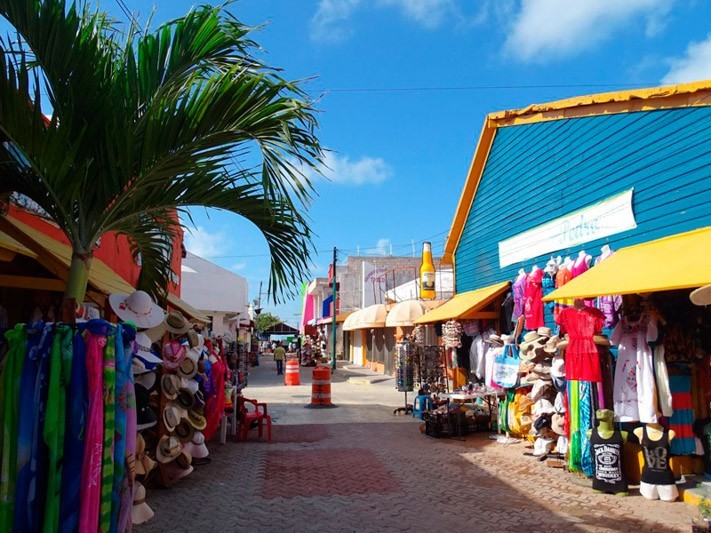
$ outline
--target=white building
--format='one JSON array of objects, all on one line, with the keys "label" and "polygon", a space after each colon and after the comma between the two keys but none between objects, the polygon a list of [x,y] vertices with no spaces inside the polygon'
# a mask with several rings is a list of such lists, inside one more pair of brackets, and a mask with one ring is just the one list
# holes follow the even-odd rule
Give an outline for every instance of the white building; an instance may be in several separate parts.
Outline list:
[{"label": "white building", "polygon": [[182,262],[181,298],[212,319],[212,332],[216,335],[224,335],[228,330],[236,338],[246,336],[237,334],[237,324],[241,324],[243,328],[250,323],[248,296],[248,284],[245,278],[187,251],[187,255]]}]

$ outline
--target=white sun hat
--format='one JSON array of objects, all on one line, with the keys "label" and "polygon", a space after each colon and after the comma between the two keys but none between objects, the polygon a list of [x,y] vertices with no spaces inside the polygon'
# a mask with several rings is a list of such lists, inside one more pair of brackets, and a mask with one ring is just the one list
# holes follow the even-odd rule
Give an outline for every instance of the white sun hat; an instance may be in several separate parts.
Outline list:
[{"label": "white sun hat", "polygon": [[109,302],[112,309],[121,320],[135,323],[138,328],[152,328],[159,325],[164,319],[165,313],[159,306],[154,303],[149,294],[140,290],[138,290],[130,295],[118,294],[111,294],[109,297]]}]

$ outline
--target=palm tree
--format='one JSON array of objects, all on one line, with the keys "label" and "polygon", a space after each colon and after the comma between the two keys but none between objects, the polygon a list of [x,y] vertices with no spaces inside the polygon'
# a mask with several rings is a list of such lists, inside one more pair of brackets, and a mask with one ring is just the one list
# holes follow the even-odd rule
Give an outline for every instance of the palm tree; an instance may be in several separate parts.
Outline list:
[{"label": "palm tree", "polygon": [[141,286],[159,295],[170,273],[169,251],[180,213],[189,219],[188,206],[201,206],[231,211],[253,222],[267,240],[272,262],[268,292],[276,301],[290,294],[294,285],[305,274],[312,249],[310,225],[304,213],[312,199],[313,187],[301,169],[319,167],[323,154],[315,132],[317,125],[314,110],[299,82],[290,82],[253,57],[259,46],[249,38],[250,31],[223,7],[202,6],[150,33],[132,22],[125,27],[102,12],[61,0],[0,0],[0,14],[13,26],[13,34],[0,41],[0,166],[0,194],[22,194],[34,201],[64,231],[74,251],[64,298],[83,301],[95,245],[103,233],[113,231],[127,236],[142,260]]}]

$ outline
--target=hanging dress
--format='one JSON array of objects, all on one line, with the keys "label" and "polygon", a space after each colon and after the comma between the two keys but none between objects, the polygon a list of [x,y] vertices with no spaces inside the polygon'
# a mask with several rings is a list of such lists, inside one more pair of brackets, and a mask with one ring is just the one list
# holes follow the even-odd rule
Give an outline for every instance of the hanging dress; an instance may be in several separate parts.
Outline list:
[{"label": "hanging dress", "polygon": [[518,276],[514,282],[512,288],[514,307],[512,315],[512,322],[516,322],[520,316],[524,315],[526,279],[528,277],[525,273]]},{"label": "hanging dress", "polygon": [[619,347],[613,387],[613,399],[615,418],[615,422],[629,422],[640,421],[644,423],[657,423],[655,398],[656,392],[652,351],[647,343],[656,340],[658,335],[656,323],[643,314],[638,320],[633,322],[625,317],[617,324],[610,337],[611,344]]},{"label": "hanging dress", "polygon": [[542,299],[543,295],[542,288],[543,270],[537,269],[526,276],[525,289],[525,304],[524,308],[525,316],[525,328],[528,330],[535,330],[544,326],[543,309],[543,304]]},{"label": "hanging dress", "polygon": [[567,380],[574,380],[594,382],[602,382],[602,376],[599,353],[593,339],[594,335],[600,332],[604,319],[602,313],[597,309],[590,307],[584,307],[580,309],[569,307],[560,312],[557,322],[561,327],[561,335],[568,334],[569,338],[569,343],[565,353],[565,372]]}]

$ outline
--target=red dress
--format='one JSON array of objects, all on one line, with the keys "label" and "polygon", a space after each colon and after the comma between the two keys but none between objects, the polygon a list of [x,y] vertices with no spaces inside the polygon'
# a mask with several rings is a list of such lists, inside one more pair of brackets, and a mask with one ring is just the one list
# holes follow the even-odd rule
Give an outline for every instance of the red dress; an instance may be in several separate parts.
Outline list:
[{"label": "red dress", "polygon": [[534,330],[544,326],[544,318],[542,298],[543,297],[542,284],[543,275],[544,273],[542,269],[538,269],[526,276],[525,289],[525,302],[524,306],[525,316],[525,328],[528,330]]},{"label": "red dress", "polygon": [[565,361],[566,379],[593,382],[602,382],[602,376],[599,353],[593,339],[594,335],[601,331],[605,318],[602,312],[595,308],[587,306],[579,310],[573,307],[563,309],[556,320],[561,327],[561,335],[567,333],[570,340],[565,355]]}]

